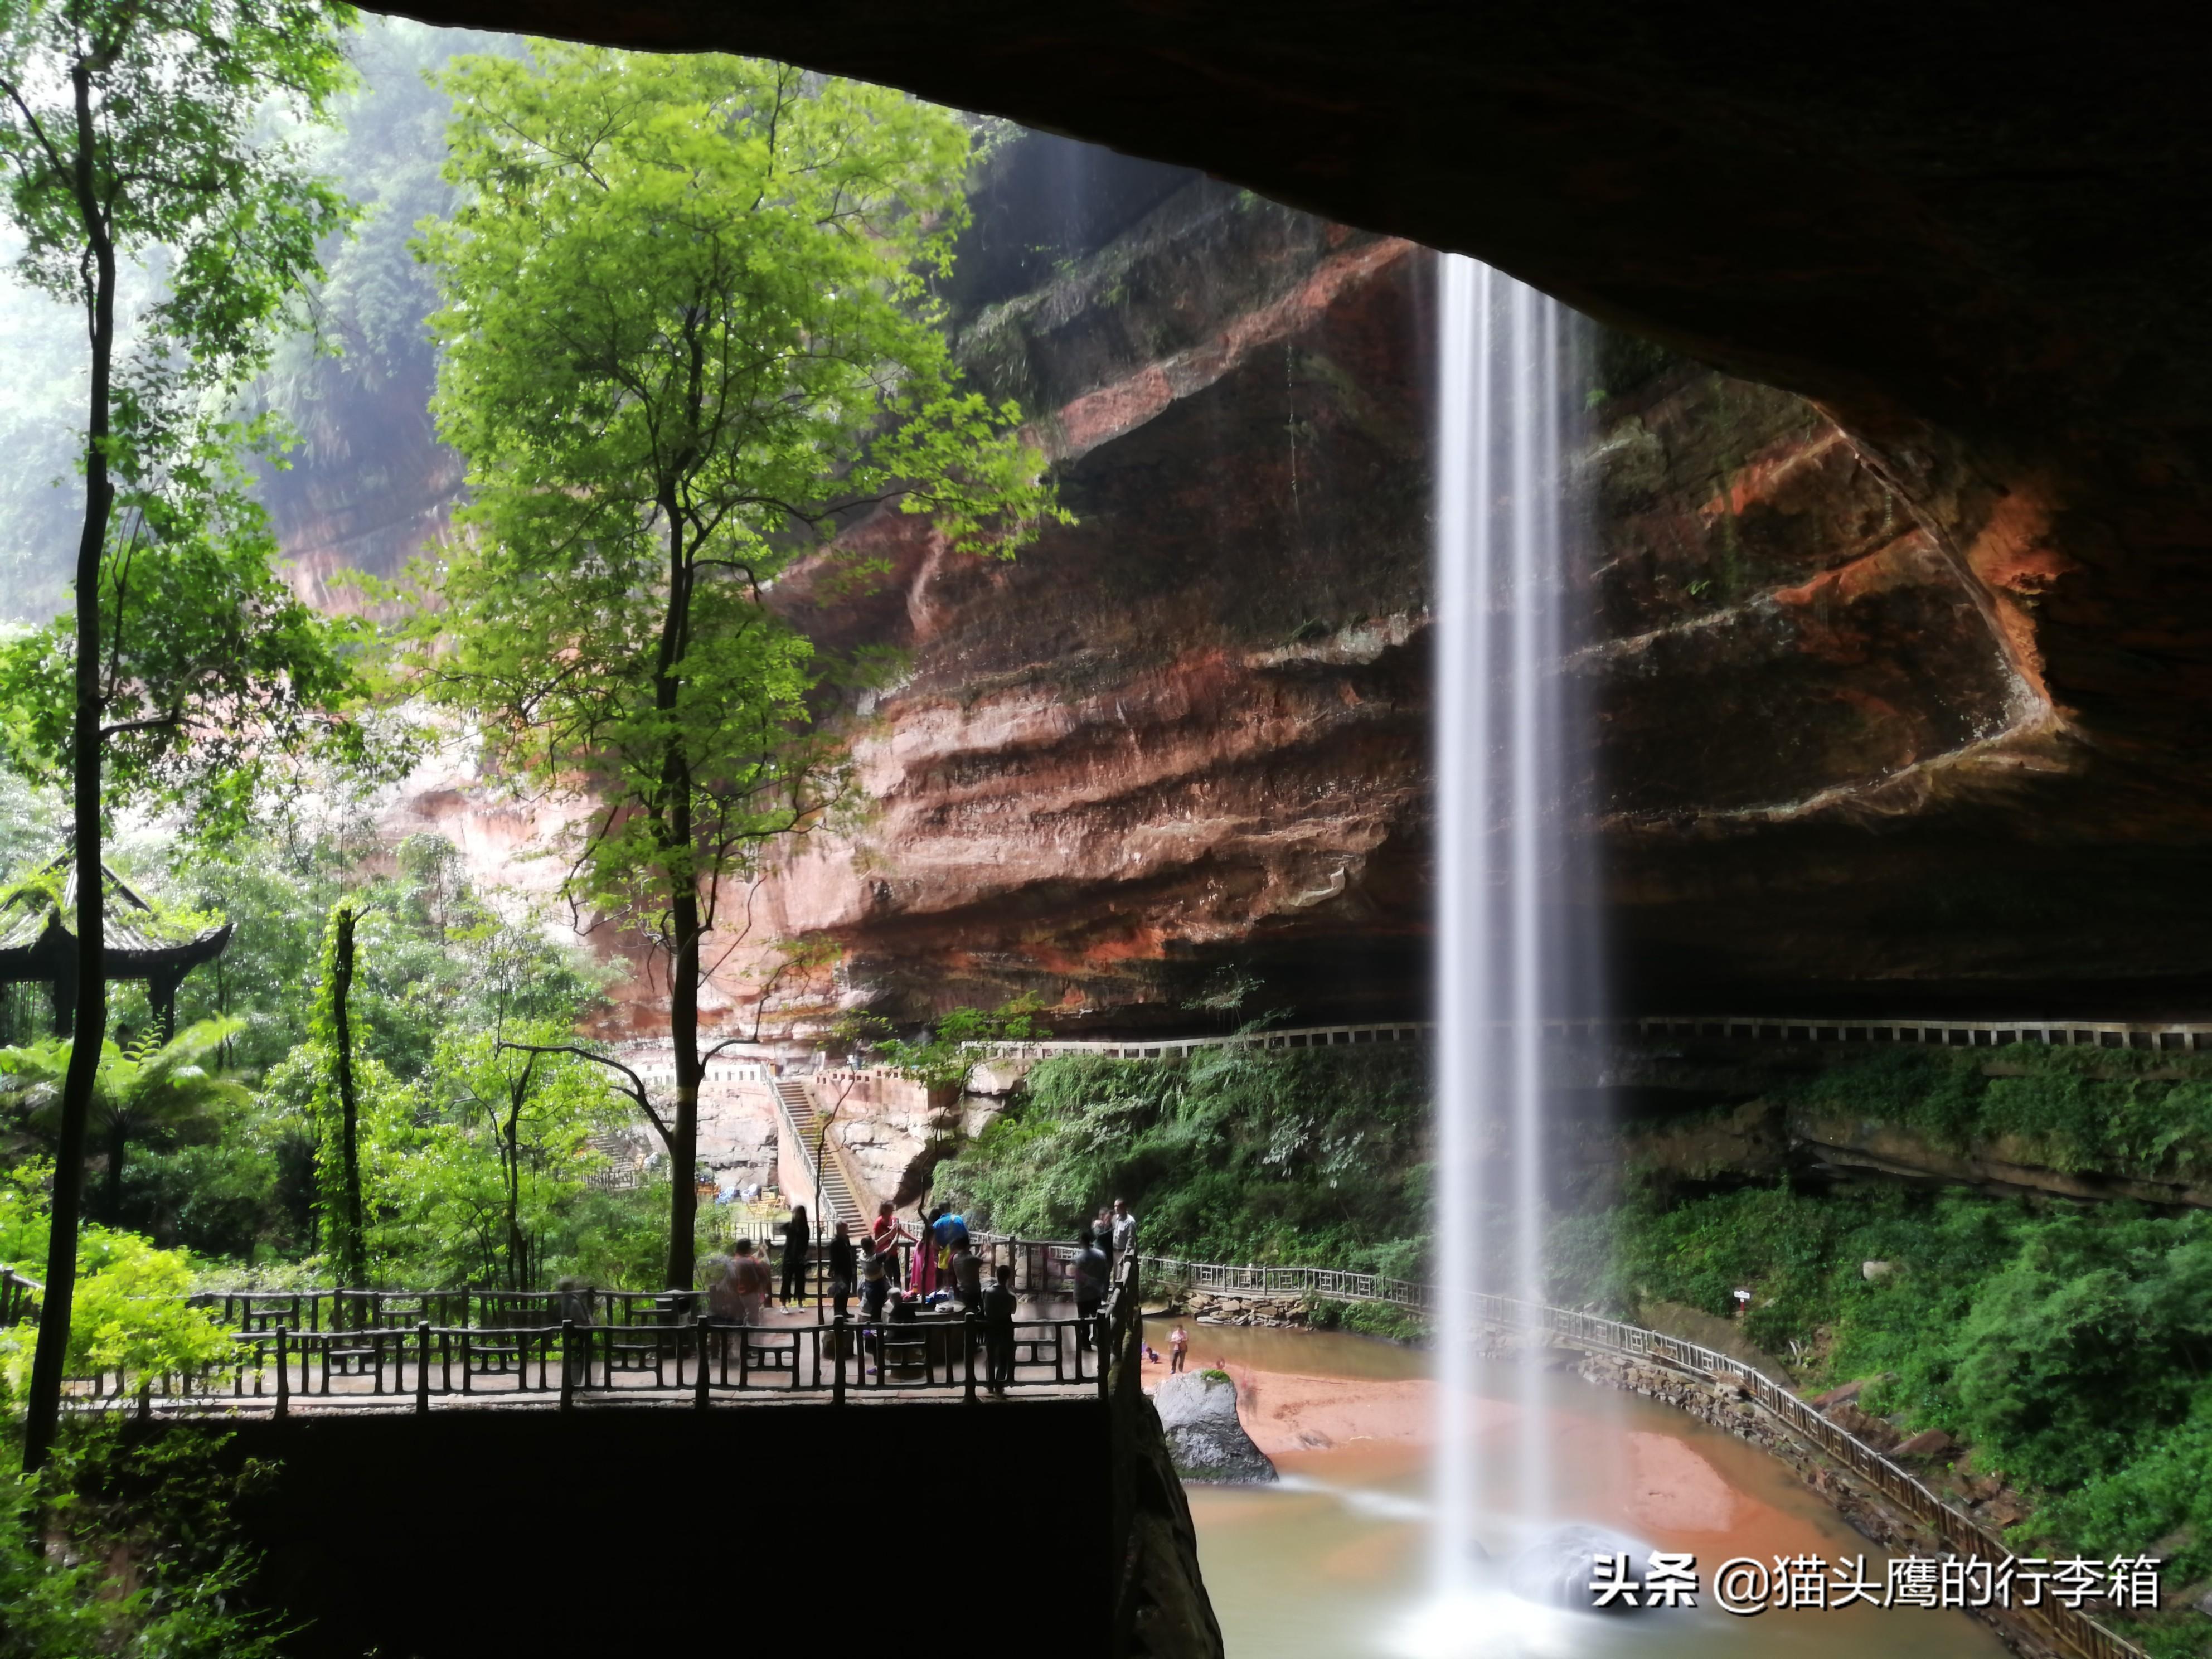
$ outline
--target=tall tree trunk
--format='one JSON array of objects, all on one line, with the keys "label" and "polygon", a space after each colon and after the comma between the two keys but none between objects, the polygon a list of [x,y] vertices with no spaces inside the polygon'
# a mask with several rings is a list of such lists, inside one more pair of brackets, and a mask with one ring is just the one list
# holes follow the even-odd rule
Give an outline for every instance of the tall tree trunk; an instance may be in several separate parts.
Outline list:
[{"label": "tall tree trunk", "polygon": [[[667,1277],[668,1288],[689,1290],[695,1272],[696,1170],[699,1081],[698,1009],[701,954],[701,906],[692,860],[694,830],[688,757],[679,735],[670,739],[663,763],[663,799],[658,822],[663,854],[667,859],[671,923],[671,1028],[677,1098],[667,1138],[672,1172],[671,1223]],[[688,647],[693,574],[673,483],[665,485],[659,498],[670,537],[670,589],[655,678],[656,708],[665,716],[676,714],[681,690],[677,671]]]},{"label": "tall tree trunk", "polygon": [[72,799],[76,883],[77,981],[71,1054],[64,1080],[52,1191],[46,1287],[27,1407],[22,1467],[28,1472],[41,1467],[54,1443],[71,1317],[89,1109],[107,1019],[103,915],[100,574],[113,495],[106,451],[114,330],[115,251],[98,200],[94,173],[95,147],[88,65],[81,60],[73,68],[76,127],[74,186],[94,264],[85,510],[76,571],[75,705],[72,735]]},{"label": "tall tree trunk", "polygon": [[[526,1288],[526,1247],[520,1224],[519,1133],[520,1099],[509,1118],[504,1139],[507,1181],[506,1206],[507,1275],[510,1289],[519,1291]],[[522,1087],[527,1089],[527,1068]]]},{"label": "tall tree trunk", "polygon": [[698,896],[687,879],[676,884],[672,908],[677,942],[672,954],[671,1020],[677,1096],[668,1141],[672,1169],[671,1231],[667,1285],[672,1289],[690,1289],[695,1272],[695,1230],[697,1200],[696,1176],[698,1097],[701,1070],[698,1059],[699,915]]},{"label": "tall tree trunk", "polygon": [[365,1237],[358,1144],[358,1101],[352,1062],[352,1037],[349,1018],[349,994],[354,974],[356,914],[350,903],[342,903],[337,909],[332,988],[334,1065],[341,1111],[341,1149],[343,1189],[339,1224],[339,1275],[343,1286],[365,1289]]}]

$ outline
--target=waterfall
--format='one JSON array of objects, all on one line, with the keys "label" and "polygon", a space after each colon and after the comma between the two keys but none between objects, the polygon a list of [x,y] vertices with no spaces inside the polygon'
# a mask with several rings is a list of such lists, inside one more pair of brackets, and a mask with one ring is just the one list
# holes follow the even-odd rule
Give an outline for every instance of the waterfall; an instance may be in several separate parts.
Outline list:
[{"label": "waterfall", "polygon": [[[1442,257],[1435,479],[1437,1129],[1434,1228],[1438,1408],[1432,1575],[1440,1603],[1470,1594],[1480,1510],[1503,1492],[1517,1520],[1552,1518],[1547,1434],[1534,1427],[1512,1436],[1504,1467],[1490,1467],[1467,1409],[1475,1382],[1474,1291],[1543,1302],[1545,1019],[1591,1010],[1594,963],[1575,919],[1592,914],[1567,822],[1589,754],[1587,733],[1559,670],[1576,629],[1566,560],[1565,433],[1580,398],[1568,361],[1575,318],[1547,296],[1464,257]],[[1546,1370],[1528,1362],[1515,1367],[1520,1411],[1545,1411]]]}]

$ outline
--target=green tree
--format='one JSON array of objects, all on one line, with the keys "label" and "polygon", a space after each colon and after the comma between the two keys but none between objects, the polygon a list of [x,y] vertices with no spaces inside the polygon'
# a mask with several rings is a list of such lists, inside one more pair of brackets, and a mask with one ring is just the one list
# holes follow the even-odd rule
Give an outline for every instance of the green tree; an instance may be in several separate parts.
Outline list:
[{"label": "green tree", "polygon": [[361,1109],[356,1075],[354,1031],[350,1003],[356,962],[356,904],[343,899],[332,907],[325,932],[322,979],[313,1027],[320,1060],[315,1094],[318,1190],[340,1285],[359,1288],[366,1283],[366,1234],[360,1154]]},{"label": "green tree", "polygon": [[964,1090],[975,1066],[988,1058],[987,1049],[994,1044],[1037,1042],[1050,1038],[1051,1031],[1036,1020],[1045,1005],[1034,996],[1025,994],[1012,1000],[993,1012],[960,1006],[942,1014],[923,1036],[915,1039],[888,1038],[873,1044],[874,1062],[923,1085],[933,1093],[957,1094]]},{"label": "green tree", "polygon": [[[253,437],[223,417],[233,392],[261,368],[288,298],[317,266],[317,243],[345,222],[343,201],[300,167],[293,146],[268,134],[271,105],[312,120],[345,76],[337,36],[351,10],[303,0],[0,0],[0,161],[7,168],[7,213],[26,240],[17,272],[37,289],[82,307],[89,373],[82,454],[85,507],[75,568],[73,619],[12,645],[0,659],[0,746],[15,770],[70,777],[78,884],[78,1030],[99,1038],[106,1027],[101,867],[105,769],[123,787],[161,799],[196,790],[216,822],[235,816],[250,793],[263,755],[319,726],[347,678],[324,628],[273,579],[265,522],[244,495],[237,451]],[[86,1126],[100,1043],[76,1044],[64,1089],[46,1301],[27,1423],[25,1464],[37,1468],[52,1443],[73,1291]],[[167,268],[162,296],[137,319],[132,351],[118,365],[118,260],[158,252]]]},{"label": "green tree", "polygon": [[[110,1040],[102,1044],[88,1125],[103,1142],[107,1158],[100,1216],[112,1226],[120,1220],[124,1173],[129,1143],[159,1134],[185,1134],[208,1123],[222,1107],[244,1103],[251,1096],[244,1085],[211,1068],[218,1053],[240,1026],[238,1021],[210,1020],[196,1023],[165,1043],[151,1032],[125,1047]],[[17,1096],[33,1127],[50,1133],[59,1126],[62,1091],[74,1042],[66,1038],[49,1040],[0,1053],[0,1091]]]},{"label": "green tree", "polygon": [[533,1021],[483,1031],[450,1030],[441,1042],[425,1085],[440,1127],[423,1145],[423,1171],[413,1185],[449,1268],[518,1291],[540,1283],[550,1236],[579,1206],[590,1174],[603,1160],[588,1139],[613,1119],[612,1096],[591,1067],[562,1048],[569,1032],[556,1022]]},{"label": "green tree", "polygon": [[1017,413],[959,390],[927,279],[946,268],[964,215],[965,133],[954,117],[893,92],[729,57],[631,57],[539,42],[531,60],[464,59],[445,81],[457,104],[449,168],[464,203],[421,240],[447,301],[431,320],[446,349],[436,406],[443,434],[469,458],[473,497],[416,627],[412,662],[432,694],[472,715],[509,776],[586,803],[568,888],[572,902],[640,927],[666,963],[676,1077],[672,1109],[656,1116],[672,1166],[667,1282],[692,1281],[701,982],[726,888],[775,837],[808,828],[838,788],[833,754],[805,735],[812,648],[763,604],[765,587],[792,560],[859,514],[890,501],[933,515],[933,532],[950,550],[1009,553],[1054,509],[1041,459],[1016,434]]}]

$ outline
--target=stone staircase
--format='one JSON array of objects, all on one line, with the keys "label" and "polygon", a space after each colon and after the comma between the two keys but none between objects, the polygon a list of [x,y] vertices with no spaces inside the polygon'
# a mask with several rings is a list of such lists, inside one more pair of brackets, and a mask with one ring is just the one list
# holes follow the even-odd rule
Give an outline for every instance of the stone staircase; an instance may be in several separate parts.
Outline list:
[{"label": "stone staircase", "polygon": [[815,1220],[817,1238],[828,1238],[839,1221],[848,1223],[853,1237],[859,1238],[867,1232],[867,1219],[839,1160],[833,1152],[824,1158],[823,1169],[814,1170],[817,1142],[822,1130],[814,1103],[803,1081],[787,1079],[778,1080],[776,1087],[784,1120],[797,1138],[799,1161],[817,1176],[822,1213]]}]

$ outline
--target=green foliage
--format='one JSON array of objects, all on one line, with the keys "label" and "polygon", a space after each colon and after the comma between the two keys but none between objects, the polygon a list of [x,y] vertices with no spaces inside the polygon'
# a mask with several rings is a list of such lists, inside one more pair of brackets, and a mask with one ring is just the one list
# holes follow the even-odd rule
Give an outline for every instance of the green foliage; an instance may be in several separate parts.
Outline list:
[{"label": "green foliage", "polygon": [[[568,1028],[544,1022],[522,1022],[487,1030],[449,1030],[442,1035],[423,1085],[418,1129],[389,1186],[393,1214],[382,1224],[387,1237],[406,1237],[412,1256],[437,1282],[495,1284],[516,1290],[549,1282],[548,1263],[589,1249],[581,1233],[596,1219],[591,1177],[605,1162],[588,1137],[621,1120],[617,1097],[592,1064],[571,1055],[527,1053],[501,1047],[501,1040],[550,1046],[572,1041]],[[612,1277],[603,1261],[593,1277],[605,1282],[645,1283],[645,1279]]]},{"label": "green foliage", "polygon": [[464,203],[422,236],[447,303],[431,320],[446,348],[436,405],[443,434],[469,458],[474,496],[415,633],[414,666],[430,695],[487,719],[486,735],[513,774],[555,788],[587,785],[597,805],[578,849],[580,891],[631,913],[677,957],[696,940],[682,916],[696,894],[712,927],[716,879],[764,838],[805,826],[836,786],[832,759],[802,741],[812,647],[761,604],[761,587],[857,504],[894,496],[957,546],[1009,551],[1050,508],[1040,457],[1017,439],[1016,415],[958,392],[923,276],[945,267],[966,213],[960,191],[968,139],[956,118],[889,91],[726,57],[647,58],[538,43],[532,61],[462,59],[444,82],[458,100],[448,173]]},{"label": "green foliage", "polygon": [[[229,1338],[206,1314],[183,1304],[193,1285],[193,1265],[180,1253],[161,1250],[138,1235],[89,1224],[82,1231],[68,1353],[72,1374],[121,1366],[137,1375],[193,1371],[214,1364],[232,1351]],[[0,1176],[0,1262],[35,1277],[44,1267],[47,1249],[48,1217],[44,1189],[52,1169],[33,1162]],[[0,1411],[12,1404],[25,1384],[31,1359],[30,1327],[0,1328]]]},{"label": "green foliage", "polygon": [[1052,1034],[1035,1018],[1045,1006],[1038,998],[1025,994],[1012,1000],[993,1012],[961,1006],[941,1014],[926,1036],[917,1040],[888,1038],[873,1043],[873,1062],[934,1091],[961,1091],[982,1056],[969,1045],[1043,1041]]},{"label": "green foliage", "polygon": [[1403,1342],[1425,1341],[1430,1334],[1426,1322],[1413,1310],[1387,1304],[1340,1301],[1318,1297],[1307,1307],[1309,1328],[1319,1330],[1333,1330]]},{"label": "green foliage", "polygon": [[[264,1473],[250,1462],[240,1474],[226,1474],[218,1459],[222,1437],[179,1428],[133,1440],[112,1420],[77,1420],[40,1478],[25,1478],[13,1445],[0,1455],[0,1659],[81,1659],[90,1654],[139,1656],[143,1659],[274,1659],[277,1624],[244,1600],[254,1565],[229,1516],[230,1503]],[[40,1551],[37,1544],[57,1533],[65,1547]]]},{"label": "green foliage", "polygon": [[2019,1044],[2000,1050],[1959,1051],[1913,1047],[1888,1049],[1818,1073],[1776,1093],[1791,1110],[1842,1118],[1871,1118],[1913,1129],[1954,1150],[2009,1139],[2009,1158],[2061,1170],[2202,1180],[2212,1176],[2212,1058],[2185,1054]]},{"label": "green foliage", "polygon": [[666,1255],[670,1184],[665,1170],[624,1191],[589,1188],[579,1194],[562,1234],[548,1243],[545,1273],[550,1279],[569,1275],[594,1285],[643,1288],[661,1285]]},{"label": "green foliage", "polygon": [[[405,674],[423,694],[475,720],[499,769],[519,787],[576,800],[566,890],[571,902],[635,925],[667,960],[671,1041],[687,1073],[698,1054],[697,994],[728,879],[748,875],[766,843],[810,829],[845,793],[841,756],[809,731],[813,647],[764,602],[766,585],[861,511],[895,499],[955,551],[1010,553],[1054,511],[1042,456],[1020,439],[1018,411],[960,391],[927,277],[946,270],[964,214],[967,134],[957,118],[890,90],[719,55],[649,58],[538,42],[529,59],[464,58],[441,82],[456,100],[447,176],[461,195],[452,216],[424,225],[420,245],[446,302],[430,321],[445,349],[434,405],[441,434],[468,458],[472,497],[437,569],[415,572],[422,603],[406,630]],[[667,1283],[691,1282],[696,1089],[681,1082],[664,1133],[673,1164]]]},{"label": "green foliage", "polygon": [[[93,1086],[88,1126],[109,1159],[105,1214],[110,1223],[119,1221],[127,1144],[158,1137],[177,1139],[209,1133],[219,1113],[246,1103],[250,1093],[240,1082],[210,1069],[217,1054],[240,1027],[238,1021],[214,1019],[190,1025],[165,1044],[150,1030],[125,1046],[112,1040],[103,1042]],[[63,1085],[73,1045],[70,1039],[50,1039],[0,1051],[0,1099],[21,1110],[30,1127],[46,1135],[58,1128]]]},{"label": "green foliage", "polygon": [[[11,371],[0,380],[0,521],[9,531],[0,541],[0,622],[41,623],[64,608],[83,505],[82,492],[73,476],[85,398],[82,321],[72,308],[10,283],[0,285],[0,358]],[[0,230],[0,261],[11,265],[21,241]]]},{"label": "green foliage", "polygon": [[[242,480],[213,451],[195,462],[207,476],[190,488],[172,480],[131,503],[100,569],[101,632],[113,641],[103,681],[104,759],[113,799],[190,806],[196,834],[234,833],[250,821],[257,798],[279,760],[319,751],[357,763],[368,759],[367,728],[342,716],[355,684],[347,654],[356,628],[319,615],[294,598],[273,568],[278,549],[262,512],[242,494]],[[36,781],[58,785],[71,766],[76,653],[74,623],[65,619],[0,647],[0,763]]]},{"label": "green foliage", "polygon": [[[1947,1430],[1973,1446],[1976,1466],[2055,1497],[2033,1525],[2039,1536],[2100,1550],[2166,1549],[2178,1583],[2212,1572],[2212,1530],[2204,1529],[2201,1470],[2212,1387],[2212,1215],[2154,1216],[2126,1206],[2045,1208],[1965,1194],[1934,1194],[1887,1187],[1814,1194],[1773,1186],[1704,1197],[1665,1208],[1640,1199],[1598,1224],[1589,1218],[1554,1230],[1552,1262],[1557,1296],[1632,1310],[1637,1301],[1672,1300],[1723,1314],[1735,1285],[1754,1291],[1745,1334],[1772,1352],[1797,1343],[1810,1356],[1807,1382],[1888,1375],[1863,1396],[1868,1407]],[[1868,1259],[1893,1262],[1893,1272],[1869,1283],[1859,1269]]]},{"label": "green foliage", "polygon": [[579,951],[553,945],[532,912],[508,916],[468,881],[453,843],[432,833],[410,836],[389,857],[362,825],[343,820],[305,835],[270,834],[155,871],[170,890],[232,923],[232,943],[222,959],[187,978],[179,992],[179,1018],[229,1012],[246,1021],[233,1046],[234,1063],[247,1070],[270,1066],[310,1036],[323,932],[330,907],[349,894],[361,911],[353,998],[359,1047],[404,1082],[426,1071],[441,1034],[453,1022],[481,1024],[499,1016],[575,1019],[607,977]]},{"label": "green foliage", "polygon": [[[323,983],[316,960],[329,908],[347,895],[361,908],[352,998],[372,1262],[383,1274],[470,1276],[447,1230],[422,1226],[422,1208],[402,1188],[446,1164],[424,1156],[424,1138],[447,1133],[437,1053],[461,1035],[528,1021],[554,1031],[575,1030],[607,975],[580,951],[555,944],[527,911],[505,916],[467,880],[451,842],[426,834],[404,842],[392,859],[343,817],[312,836],[263,836],[178,861],[175,844],[147,842],[131,848],[134,878],[232,921],[230,950],[179,988],[179,1018],[212,1024],[222,1043],[204,1065],[258,1084],[249,1097],[229,1090],[191,1122],[157,1133],[128,1165],[118,1218],[166,1243],[266,1267],[314,1249],[314,1085],[324,1061],[312,1027]],[[593,1226],[578,1221],[546,1233],[549,1264]]]},{"label": "green foliage", "polygon": [[[21,0],[0,11],[0,161],[7,170],[7,216],[25,239],[15,273],[40,291],[83,307],[96,402],[81,431],[95,467],[86,532],[100,552],[96,592],[77,594],[78,606],[96,608],[101,659],[96,684],[102,756],[116,798],[191,805],[196,834],[235,830],[275,760],[319,746],[360,759],[363,729],[337,717],[352,686],[343,629],[298,603],[273,573],[274,543],[238,458],[276,441],[273,424],[228,415],[233,396],[264,364],[298,284],[317,269],[317,243],[346,224],[345,204],[305,168],[295,144],[270,135],[272,110],[312,123],[344,76],[335,39],[351,10],[291,0],[87,0],[65,6]],[[0,644],[0,763],[31,779],[55,780],[91,757],[76,756],[78,629],[63,621]],[[135,318],[111,382],[117,258],[161,261],[159,294]]]},{"label": "green foliage", "polygon": [[1146,1249],[1199,1259],[1340,1266],[1410,1275],[1417,1272],[1426,1206],[1427,1080],[1420,1056],[1396,1051],[1357,1054],[1228,1048],[1170,1061],[1123,1061],[1085,1055],[1055,1057],[1032,1069],[1018,1099],[957,1158],[939,1166],[937,1184],[992,1227],[1030,1236],[1065,1237],[1112,1196],[1126,1197],[1140,1219]]},{"label": "green foliage", "polygon": [[455,187],[441,175],[452,100],[433,80],[455,53],[501,50],[502,38],[371,15],[348,40],[357,82],[331,101],[332,125],[306,136],[313,163],[331,178],[359,211],[351,236],[328,252],[313,305],[316,335],[293,335],[280,345],[258,389],[301,435],[291,465],[268,477],[264,484],[280,518],[314,514],[335,500],[356,501],[386,478],[391,460],[434,441],[427,405],[434,384],[437,354],[424,322],[437,303],[436,285],[407,246],[420,221],[452,213]]}]

